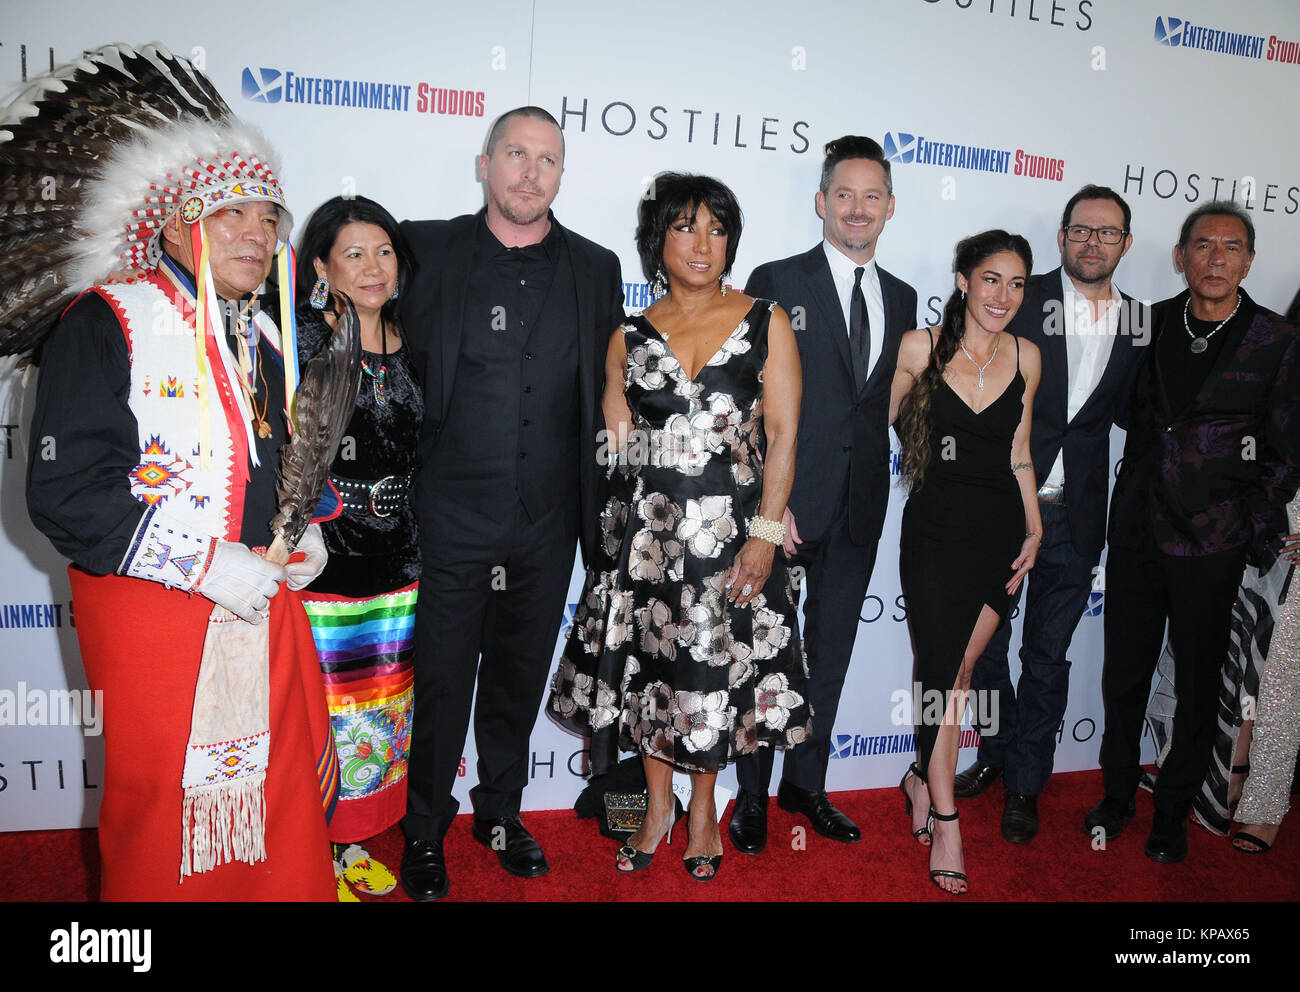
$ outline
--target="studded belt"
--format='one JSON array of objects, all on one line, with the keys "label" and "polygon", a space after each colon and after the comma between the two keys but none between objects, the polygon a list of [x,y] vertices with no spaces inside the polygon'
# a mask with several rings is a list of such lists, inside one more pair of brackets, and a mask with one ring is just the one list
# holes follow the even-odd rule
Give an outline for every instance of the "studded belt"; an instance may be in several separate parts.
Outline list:
[{"label": "studded belt", "polygon": [[390,516],[405,506],[412,479],[411,472],[401,476],[389,475],[377,480],[353,480],[333,475],[329,476],[339,494],[345,509],[367,513],[380,518]]},{"label": "studded belt", "polygon": [[1044,484],[1038,491],[1038,501],[1041,503],[1056,504],[1065,504],[1064,489],[1064,485],[1062,483],[1054,485]]}]

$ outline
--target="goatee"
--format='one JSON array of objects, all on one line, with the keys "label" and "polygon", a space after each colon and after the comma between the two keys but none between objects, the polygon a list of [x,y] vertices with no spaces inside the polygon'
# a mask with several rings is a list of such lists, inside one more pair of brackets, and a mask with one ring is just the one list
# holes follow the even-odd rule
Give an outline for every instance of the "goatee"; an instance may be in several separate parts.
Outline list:
[{"label": "goatee", "polygon": [[545,206],[528,213],[521,212],[504,203],[498,202],[497,204],[499,211],[504,218],[511,223],[518,226],[529,226],[548,216],[549,206]]}]

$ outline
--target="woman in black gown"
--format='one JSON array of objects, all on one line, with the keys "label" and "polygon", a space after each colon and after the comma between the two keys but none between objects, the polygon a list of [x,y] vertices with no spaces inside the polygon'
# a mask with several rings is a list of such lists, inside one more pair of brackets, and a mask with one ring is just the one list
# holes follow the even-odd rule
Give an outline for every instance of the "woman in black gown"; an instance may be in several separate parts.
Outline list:
[{"label": "woman in black gown", "polygon": [[1004,331],[1021,302],[1033,256],[1025,239],[997,230],[972,236],[957,244],[954,262],[956,289],[946,303],[941,327],[908,331],[902,339],[890,403],[903,449],[903,475],[911,490],[902,521],[900,572],[916,654],[916,677],[922,697],[914,702],[919,763],[910,768],[901,785],[913,815],[913,833],[922,844],[930,843],[930,878],[944,891],[958,895],[967,889],[953,789],[959,734],[973,666],[1009,611],[1010,598],[1035,561],[1042,530],[1029,442],[1033,399],[1041,370],[1037,347]]},{"label": "woman in black gown", "polygon": [[575,733],[590,734],[592,769],[600,774],[616,761],[619,749],[641,753],[650,797],[643,824],[618,853],[615,869],[628,873],[648,867],[659,842],[670,835],[676,813],[671,778],[674,766],[692,773],[685,869],[698,882],[713,879],[722,863],[722,844],[713,792],[717,772],[733,755],[798,744],[808,736],[807,671],[788,572],[777,548],[785,541],[781,520],[793,478],[801,379],[797,347],[788,317],[777,305],[728,291],[725,284],[741,231],[741,212],[730,190],[712,178],[666,173],[655,178],[654,197],[642,200],[636,240],[646,274],[669,291],[614,332],[608,350],[603,408],[611,450],[619,453],[601,523],[605,542],[592,565],[548,706],[550,716]]},{"label": "woman in black gown", "polygon": [[413,629],[420,567],[415,516],[408,497],[423,409],[423,393],[414,378],[396,316],[396,300],[410,273],[409,253],[395,219],[380,204],[361,196],[328,200],[314,212],[300,240],[297,273],[299,358],[304,363],[326,344],[348,297],[361,324],[362,372],[357,404],[332,467],[324,502],[329,507],[321,526],[329,558],[325,571],[302,593],[316,643],[340,769],[340,795],[330,825],[340,900],[357,901],[347,885],[371,894],[384,895],[396,885],[391,872],[356,843],[383,832],[405,813],[413,685]]}]

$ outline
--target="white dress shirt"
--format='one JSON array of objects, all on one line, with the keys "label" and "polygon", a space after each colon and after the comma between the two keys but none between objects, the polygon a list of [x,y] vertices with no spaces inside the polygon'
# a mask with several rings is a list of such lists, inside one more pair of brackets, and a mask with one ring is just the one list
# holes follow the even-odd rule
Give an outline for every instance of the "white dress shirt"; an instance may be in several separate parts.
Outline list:
[{"label": "white dress shirt", "polygon": [[[865,264],[862,280],[862,291],[865,297],[870,325],[870,346],[868,358],[867,374],[869,379],[882,353],[885,324],[883,296],[874,258]],[[827,241],[823,241],[823,246],[841,306],[847,335],[850,324],[849,311],[851,297],[855,280],[855,271],[859,264],[841,252]]]},{"label": "white dress shirt", "polygon": [[[1117,331],[1122,297],[1116,286],[1111,282],[1111,301],[1097,321],[1093,321],[1091,305],[1086,297],[1078,292],[1066,271],[1062,267],[1063,311],[1068,370],[1067,389],[1067,421],[1074,419],[1095,390],[1105,370]],[[1044,485],[1060,485],[1064,480],[1063,449],[1058,455]]]}]

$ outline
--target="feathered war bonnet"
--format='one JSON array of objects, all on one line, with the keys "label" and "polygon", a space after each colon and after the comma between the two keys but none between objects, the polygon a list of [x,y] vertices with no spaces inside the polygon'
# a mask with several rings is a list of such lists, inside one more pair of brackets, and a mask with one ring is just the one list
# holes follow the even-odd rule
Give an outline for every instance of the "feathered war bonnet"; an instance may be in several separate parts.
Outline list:
[{"label": "feathered war bonnet", "polygon": [[88,233],[69,275],[73,287],[91,286],[115,270],[130,272],[156,267],[161,257],[161,231],[178,211],[185,224],[196,224],[214,212],[247,201],[269,201],[279,208],[277,235],[285,243],[293,226],[276,173],[277,163],[265,137],[255,128],[231,118],[220,121],[189,119],[141,132],[135,139],[117,146],[105,162],[98,177],[87,182],[82,225]]},{"label": "feathered war bonnet", "polygon": [[[204,73],[157,43],[137,49],[120,44],[104,47],[35,81],[0,114],[0,354],[28,355],[43,341],[65,308],[82,292],[115,272],[136,273],[155,267],[161,259],[160,232],[175,213],[194,228],[196,280],[209,282],[199,263],[203,217],[236,203],[261,200],[275,203],[279,212],[278,235],[287,250],[292,222],[277,176],[278,161],[259,130],[238,120]],[[282,289],[289,294],[293,267],[286,250],[281,252]]]}]

